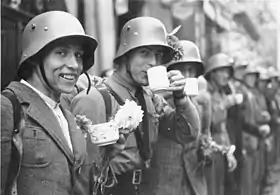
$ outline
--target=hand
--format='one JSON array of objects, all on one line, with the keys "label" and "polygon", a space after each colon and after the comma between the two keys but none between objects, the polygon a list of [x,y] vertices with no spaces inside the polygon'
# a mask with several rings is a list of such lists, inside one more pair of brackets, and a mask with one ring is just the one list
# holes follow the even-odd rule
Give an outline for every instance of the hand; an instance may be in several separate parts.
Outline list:
[{"label": "hand", "polygon": [[271,120],[271,116],[270,115],[267,111],[263,111],[261,114],[263,121],[268,122]]},{"label": "hand", "polygon": [[230,94],[232,95],[227,95],[227,96],[224,102],[224,107],[227,108],[231,107],[232,106],[240,104],[243,102],[243,94]]},{"label": "hand", "polygon": [[106,146],[106,151],[108,152],[107,154],[110,159],[114,157],[118,154],[122,152],[124,149],[125,148],[125,144],[126,140],[124,135],[122,134],[119,135],[119,140],[114,144]]},{"label": "hand", "polygon": [[228,171],[231,172],[237,167],[237,161],[233,154],[230,153],[225,156],[227,156],[228,164]]},{"label": "hand", "polygon": [[169,87],[170,91],[181,93],[184,93],[185,82],[186,82],[184,77],[183,76],[180,71],[176,70],[172,70],[168,72],[168,78],[170,82],[170,86]]},{"label": "hand", "polygon": [[263,125],[259,127],[259,131],[260,133],[263,137],[267,136],[270,132],[270,126],[266,124],[267,125]]}]

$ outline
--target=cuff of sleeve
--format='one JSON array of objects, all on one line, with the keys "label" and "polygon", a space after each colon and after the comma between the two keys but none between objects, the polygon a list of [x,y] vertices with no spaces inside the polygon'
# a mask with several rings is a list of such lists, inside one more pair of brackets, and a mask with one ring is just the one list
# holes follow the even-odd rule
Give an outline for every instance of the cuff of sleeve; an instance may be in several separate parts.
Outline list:
[{"label": "cuff of sleeve", "polygon": [[184,110],[188,109],[190,107],[191,103],[191,101],[188,96],[184,96],[184,97],[179,99],[175,98],[174,97],[174,102],[176,107],[181,109]]}]

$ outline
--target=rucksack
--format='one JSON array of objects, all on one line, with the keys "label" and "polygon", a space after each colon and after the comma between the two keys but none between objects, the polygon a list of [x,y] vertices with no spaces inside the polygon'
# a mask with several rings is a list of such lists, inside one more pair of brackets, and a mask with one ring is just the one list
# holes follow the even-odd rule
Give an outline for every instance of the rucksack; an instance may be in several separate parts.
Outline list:
[{"label": "rucksack", "polygon": [[[4,90],[3,92],[2,90],[2,95],[6,97],[11,102],[13,109],[13,117],[14,123],[13,125],[14,129],[12,135],[11,153],[9,169],[8,170],[6,183],[2,183],[2,180],[1,183],[1,195],[8,194],[17,194],[16,181],[17,178],[19,173],[21,161],[22,153],[22,144],[20,136],[20,128],[19,128],[21,117],[21,110],[22,110],[20,102],[18,100],[17,96],[10,90]],[[3,158],[2,161],[3,163]]]}]

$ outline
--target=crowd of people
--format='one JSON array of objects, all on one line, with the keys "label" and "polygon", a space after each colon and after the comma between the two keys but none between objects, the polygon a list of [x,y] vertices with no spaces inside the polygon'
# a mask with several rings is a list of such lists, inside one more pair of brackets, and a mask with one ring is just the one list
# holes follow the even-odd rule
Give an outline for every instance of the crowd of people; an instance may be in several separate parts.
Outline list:
[{"label": "crowd of people", "polygon": [[[22,55],[18,68],[18,78],[7,86],[1,96],[1,194],[34,195],[87,195],[91,194],[124,195],[262,195],[266,187],[273,184],[269,178],[270,174],[280,155],[280,89],[280,73],[274,68],[267,69],[260,61],[250,60],[241,55],[235,56],[223,53],[217,53],[202,62],[199,49],[195,43],[187,40],[179,40],[174,34],[168,34],[162,21],[151,17],[139,17],[129,20],[124,26],[121,32],[119,45],[113,63],[115,68],[103,77],[88,75],[87,71],[94,65],[94,54],[98,44],[96,39],[86,34],[80,22],[69,13],[58,11],[50,11],[34,17],[25,27],[22,39]],[[84,115],[94,124],[106,123],[117,112],[127,99],[136,102],[140,105],[144,113],[142,121],[132,134],[120,134],[119,139],[114,145],[96,146],[89,137],[84,135],[76,123],[75,116]],[[150,68],[160,65],[166,67],[168,79],[170,83],[168,89],[155,93],[149,87],[147,72]],[[189,78],[196,78],[198,85],[198,94],[189,96],[184,89]]]}]

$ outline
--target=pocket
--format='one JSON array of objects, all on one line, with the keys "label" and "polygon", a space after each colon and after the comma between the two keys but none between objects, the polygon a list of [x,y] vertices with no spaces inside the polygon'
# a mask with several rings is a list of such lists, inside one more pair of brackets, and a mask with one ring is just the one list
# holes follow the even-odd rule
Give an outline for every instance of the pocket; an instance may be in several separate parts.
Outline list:
[{"label": "pocket", "polygon": [[26,126],[23,132],[22,140],[23,142],[23,149],[22,166],[25,167],[39,168],[46,167],[51,164],[50,151],[50,140],[45,132],[39,127],[30,126]]},{"label": "pocket", "polygon": [[156,113],[150,113],[148,112],[149,127],[150,131],[149,129],[150,136],[150,140],[152,143],[157,141],[158,133],[159,123],[159,119]]}]

